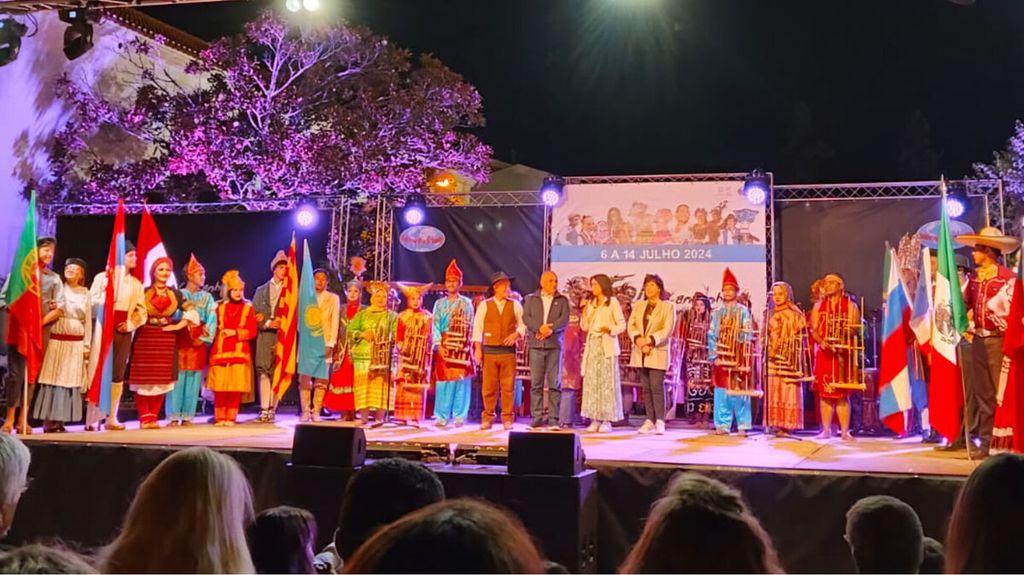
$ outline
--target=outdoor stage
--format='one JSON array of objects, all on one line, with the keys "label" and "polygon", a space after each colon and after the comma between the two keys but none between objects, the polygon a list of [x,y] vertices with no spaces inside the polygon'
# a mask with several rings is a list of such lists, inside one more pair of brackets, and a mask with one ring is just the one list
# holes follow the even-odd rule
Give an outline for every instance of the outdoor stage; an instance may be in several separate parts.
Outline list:
[{"label": "outdoor stage", "polygon": [[[577,477],[509,476],[503,466],[431,463],[451,496],[477,496],[501,503],[518,513],[550,558],[585,571],[614,572],[642,528],[647,511],[674,473],[683,468],[711,475],[741,489],[774,540],[788,572],[849,572],[854,568],[842,537],[846,510],[861,496],[884,493],[899,497],[917,508],[927,535],[942,539],[957,490],[974,465],[963,453],[938,453],[917,439],[861,438],[854,442],[782,439],[756,434],[746,438],[713,435],[707,430],[671,426],[666,436],[639,436],[633,428],[617,428],[609,434],[590,434],[578,430],[590,469]],[[113,536],[139,482],[163,458],[175,450],[191,446],[206,446],[226,452],[240,462],[253,486],[257,510],[285,503],[309,508],[318,518],[321,542],[331,538],[348,471],[289,466],[291,442],[297,417],[280,418],[276,426],[244,423],[230,429],[201,424],[192,427],[86,433],[75,427],[70,434],[34,434],[25,438],[33,453],[32,485],[22,500],[8,543],[57,536],[89,547],[102,545]],[[480,431],[476,425],[455,429],[387,427],[367,430],[367,442],[443,444],[504,447],[509,436],[504,430]]]}]

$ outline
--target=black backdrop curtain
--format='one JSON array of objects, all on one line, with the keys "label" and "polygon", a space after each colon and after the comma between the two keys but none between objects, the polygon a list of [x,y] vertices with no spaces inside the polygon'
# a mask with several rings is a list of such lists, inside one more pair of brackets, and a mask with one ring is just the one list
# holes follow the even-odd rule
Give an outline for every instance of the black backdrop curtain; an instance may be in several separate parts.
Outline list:
[{"label": "black backdrop curtain", "polygon": [[[184,286],[183,268],[192,252],[206,269],[208,285],[215,285],[227,269],[238,269],[246,283],[246,295],[251,299],[256,287],[270,279],[270,262],[278,249],[287,250],[295,224],[292,212],[249,212],[237,213],[185,215],[153,215],[168,254],[173,260],[179,285]],[[88,263],[87,282],[104,268],[113,229],[114,216],[64,216],[57,219],[58,248],[54,268],[60,270],[66,257],[80,257]],[[317,225],[309,230],[296,230],[297,257],[301,259],[302,239],[308,239],[314,268],[326,262],[326,249],[330,218],[329,212],[321,212]],[[126,237],[135,244],[138,234],[140,215],[128,215],[126,219]]]},{"label": "black backdrop curtain", "polygon": [[422,282],[443,282],[445,268],[454,257],[465,274],[464,283],[468,285],[487,285],[492,272],[501,270],[514,277],[513,288],[524,294],[536,291],[546,248],[543,244],[544,215],[543,208],[535,206],[493,208],[457,207],[428,209],[424,224],[439,228],[445,235],[446,241],[437,251],[420,253],[408,250],[399,243],[399,234],[409,226],[402,221],[400,211],[396,209],[396,223],[394,231],[392,278],[399,281]]},{"label": "black backdrop curtain", "polygon": [[[866,300],[866,311],[881,307],[883,286],[884,242],[896,246],[903,234],[916,232],[921,226],[939,218],[939,199],[887,199],[793,202],[776,203],[776,278],[792,284],[797,300],[808,309],[810,284],[827,273],[838,272],[844,277],[847,289]],[[972,198],[970,208],[961,220],[978,230],[984,226],[984,198]],[[960,252],[970,256],[969,249]]]}]

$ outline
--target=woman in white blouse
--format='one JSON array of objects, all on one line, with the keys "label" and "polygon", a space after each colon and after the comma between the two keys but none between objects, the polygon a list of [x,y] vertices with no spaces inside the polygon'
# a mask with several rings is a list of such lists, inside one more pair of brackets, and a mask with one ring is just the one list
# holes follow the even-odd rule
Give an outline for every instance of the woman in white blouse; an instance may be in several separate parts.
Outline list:
[{"label": "woman in white blouse", "polygon": [[620,351],[618,336],[626,330],[626,321],[618,301],[613,294],[610,277],[599,273],[590,279],[593,298],[588,300],[582,312],[581,327],[587,333],[581,369],[583,388],[581,415],[592,420],[588,432],[611,432],[611,422],[621,420],[623,415],[620,372],[618,358]]}]

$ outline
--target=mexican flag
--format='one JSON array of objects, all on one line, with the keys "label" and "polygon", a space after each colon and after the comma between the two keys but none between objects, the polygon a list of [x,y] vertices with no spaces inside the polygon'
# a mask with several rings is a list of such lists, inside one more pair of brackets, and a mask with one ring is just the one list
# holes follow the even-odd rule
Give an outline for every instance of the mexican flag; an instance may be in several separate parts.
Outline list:
[{"label": "mexican flag", "polygon": [[931,336],[932,358],[928,400],[932,427],[940,434],[952,442],[959,434],[964,397],[961,371],[957,354],[957,347],[968,326],[967,316],[957,273],[946,205],[944,185],[941,206],[941,219],[938,242],[938,266],[935,289]]},{"label": "mexican flag", "polygon": [[26,374],[29,382],[35,382],[43,361],[41,283],[38,265],[36,241],[35,193],[32,192],[13,264],[7,279],[6,301],[9,315],[5,340],[8,345],[13,346],[26,360]]}]

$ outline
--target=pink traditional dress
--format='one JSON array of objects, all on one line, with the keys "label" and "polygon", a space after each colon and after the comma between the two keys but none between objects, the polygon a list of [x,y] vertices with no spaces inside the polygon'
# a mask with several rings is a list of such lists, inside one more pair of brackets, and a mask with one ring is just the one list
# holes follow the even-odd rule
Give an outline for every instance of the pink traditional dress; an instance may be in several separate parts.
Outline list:
[{"label": "pink traditional dress", "polygon": [[769,368],[767,380],[766,400],[767,404],[766,423],[769,427],[791,431],[803,428],[803,384],[773,372],[773,359],[786,343],[795,344],[794,339],[799,337],[806,324],[805,315],[790,301],[774,311],[768,321],[769,349]]},{"label": "pink traditional dress", "polygon": [[396,341],[399,352],[399,368],[396,380],[396,394],[394,406],[394,419],[417,422],[424,419],[425,403],[429,382],[427,370],[427,358],[431,351],[432,314],[422,309],[405,309],[398,315],[396,331]]},{"label": "pink traditional dress", "polygon": [[332,412],[345,411],[353,411],[355,407],[353,392],[354,373],[349,340],[347,329],[349,324],[363,307],[359,301],[346,303],[339,321],[340,328],[335,353],[337,367],[330,375],[327,392],[324,398],[324,407]]}]

